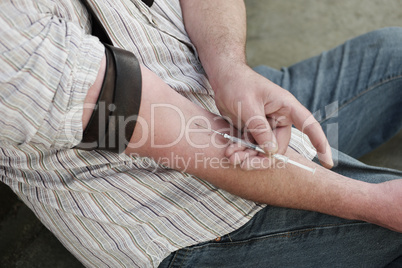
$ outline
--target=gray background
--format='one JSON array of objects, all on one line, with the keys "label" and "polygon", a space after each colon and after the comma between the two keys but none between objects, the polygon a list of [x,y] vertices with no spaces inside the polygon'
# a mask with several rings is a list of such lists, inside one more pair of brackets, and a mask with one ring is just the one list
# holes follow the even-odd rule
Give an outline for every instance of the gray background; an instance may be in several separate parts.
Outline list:
[{"label": "gray background", "polygon": [[[247,55],[250,66],[265,64],[277,68],[287,66],[331,48],[357,35],[376,29],[388,26],[402,26],[402,0],[267,0],[246,0],[248,21],[248,34]],[[15,197],[5,185],[0,184],[0,267],[78,267],[82,266],[74,258],[35,217],[33,213]],[[365,156],[361,160],[367,163],[402,169],[402,131],[396,137],[373,152]]]}]

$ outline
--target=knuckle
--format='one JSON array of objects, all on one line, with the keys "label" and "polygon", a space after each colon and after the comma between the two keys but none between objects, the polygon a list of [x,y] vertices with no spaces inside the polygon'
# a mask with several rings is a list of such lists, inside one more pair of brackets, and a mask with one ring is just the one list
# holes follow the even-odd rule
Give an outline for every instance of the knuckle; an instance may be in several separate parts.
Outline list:
[{"label": "knuckle", "polygon": [[269,126],[269,125],[265,118],[264,120],[260,118],[258,120],[256,117],[255,121],[252,121],[248,122],[247,129],[247,130],[253,134],[253,136],[261,134],[272,131]]}]

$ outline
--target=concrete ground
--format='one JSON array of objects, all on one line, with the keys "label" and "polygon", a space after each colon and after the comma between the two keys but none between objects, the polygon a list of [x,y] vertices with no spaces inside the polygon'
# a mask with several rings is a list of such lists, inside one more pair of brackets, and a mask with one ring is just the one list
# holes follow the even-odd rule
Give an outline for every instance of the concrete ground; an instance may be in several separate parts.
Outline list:
[{"label": "concrete ground", "polygon": [[[292,0],[245,0],[247,7],[248,30],[247,39],[247,55],[250,66],[267,65],[276,68],[288,66],[332,48],[355,36],[380,28],[392,26],[402,26],[402,0],[389,0],[385,1],[379,0]],[[396,137],[371,153],[364,156],[361,160],[369,164],[394,168],[402,170],[402,130]]]},{"label": "concrete ground", "polygon": [[[245,0],[248,10],[248,37],[247,54],[250,65],[254,66],[264,64],[277,68],[289,65],[329,49],[352,37],[376,29],[388,26],[402,26],[402,0],[336,0]],[[43,268],[52,267],[82,267],[79,263],[36,218],[32,212],[24,205],[16,197],[5,185],[0,184],[0,267],[39,267]],[[373,152],[365,156],[361,160],[367,163],[394,168],[402,170],[402,131],[396,137]]]}]

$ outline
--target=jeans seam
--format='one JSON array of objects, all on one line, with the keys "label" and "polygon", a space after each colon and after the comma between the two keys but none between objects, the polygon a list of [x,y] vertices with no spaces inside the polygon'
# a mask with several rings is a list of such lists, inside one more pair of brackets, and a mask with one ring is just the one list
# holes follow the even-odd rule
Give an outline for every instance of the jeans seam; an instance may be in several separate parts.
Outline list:
[{"label": "jeans seam", "polygon": [[385,84],[402,78],[402,74],[399,74],[395,76],[392,76],[383,80],[381,80],[377,83],[370,86],[366,89],[355,96],[351,98],[342,105],[339,107],[329,115],[328,115],[319,123],[321,124],[325,122],[331,118],[336,114],[342,109],[357,99],[378,87]]},{"label": "jeans seam", "polygon": [[178,253],[179,252],[175,252],[174,256],[170,263],[169,264],[168,268],[173,268],[174,263],[177,255]]},{"label": "jeans seam", "polygon": [[252,242],[260,241],[269,239],[285,237],[290,238],[299,235],[304,234],[321,229],[325,229],[329,227],[342,227],[362,225],[372,225],[366,222],[357,221],[353,223],[343,224],[345,223],[339,224],[330,224],[317,226],[309,228],[290,231],[266,235],[260,237],[256,237],[245,240],[233,242],[211,243],[206,244],[199,246],[194,246],[188,249],[187,248],[187,252],[202,248],[211,246],[216,247],[227,247],[245,244]]},{"label": "jeans seam", "polygon": [[[184,262],[185,263],[187,256],[191,250],[192,249],[185,249],[185,254],[183,254],[181,263],[179,263],[177,267],[183,267]],[[175,255],[174,259],[176,259],[176,257],[179,253],[179,250]],[[174,262],[174,260],[172,260],[172,265]]]}]

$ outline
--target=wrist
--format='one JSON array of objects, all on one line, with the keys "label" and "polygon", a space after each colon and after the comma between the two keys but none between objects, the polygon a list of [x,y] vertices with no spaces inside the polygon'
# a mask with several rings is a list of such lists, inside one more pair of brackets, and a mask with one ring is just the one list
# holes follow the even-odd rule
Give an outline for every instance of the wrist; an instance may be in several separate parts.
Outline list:
[{"label": "wrist", "polygon": [[211,85],[215,93],[221,89],[226,87],[229,83],[237,83],[233,81],[241,78],[242,80],[247,76],[248,72],[252,70],[245,61],[237,60],[239,61],[231,60],[227,60],[216,66],[215,68],[210,68],[210,71],[207,71],[208,78]]}]

